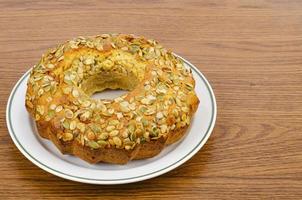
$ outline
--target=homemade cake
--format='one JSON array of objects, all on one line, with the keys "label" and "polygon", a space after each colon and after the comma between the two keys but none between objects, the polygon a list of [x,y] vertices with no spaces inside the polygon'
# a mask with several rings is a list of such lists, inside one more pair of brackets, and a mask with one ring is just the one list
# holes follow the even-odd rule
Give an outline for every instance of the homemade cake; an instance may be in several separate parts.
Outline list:
[{"label": "homemade cake", "polygon": [[[47,52],[33,68],[27,85],[26,102],[26,108],[35,121],[40,135],[52,141],[62,153],[72,154],[91,163],[103,162],[124,164],[133,159],[142,159],[155,156],[167,145],[178,141],[185,133],[198,106],[199,102],[194,90],[195,83],[190,70],[186,69],[182,61],[155,41],[131,35],[119,34],[104,34],[99,36],[85,38],[81,37],[66,42]],[[118,89],[129,90],[128,93],[112,100],[108,99],[92,99],[91,95],[106,89]]]}]

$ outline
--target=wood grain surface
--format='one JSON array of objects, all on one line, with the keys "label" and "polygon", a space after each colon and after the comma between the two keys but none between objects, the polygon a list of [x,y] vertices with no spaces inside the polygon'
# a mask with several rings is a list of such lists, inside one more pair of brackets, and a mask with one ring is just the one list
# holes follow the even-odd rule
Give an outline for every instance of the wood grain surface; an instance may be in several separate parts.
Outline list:
[{"label": "wood grain surface", "polygon": [[[298,0],[283,1],[279,0],[240,0],[176,1],[168,0],[142,1],[138,0],[126,1],[75,1],[65,0],[55,1],[18,0],[4,1],[0,0],[0,155],[0,199],[58,199],[59,197],[77,199],[112,199],[116,198],[149,199],[302,199],[302,11],[302,1]],[[41,170],[25,158],[14,145],[8,133],[5,120],[5,109],[8,97],[14,84],[31,66],[35,64],[46,49],[66,40],[81,35],[93,35],[110,32],[131,33],[156,39],[197,66],[212,84],[217,99],[218,109],[217,123],[211,137],[203,148],[191,159],[183,165],[165,175],[149,180],[132,184],[112,186],[101,186],[78,183],[62,179]]]}]

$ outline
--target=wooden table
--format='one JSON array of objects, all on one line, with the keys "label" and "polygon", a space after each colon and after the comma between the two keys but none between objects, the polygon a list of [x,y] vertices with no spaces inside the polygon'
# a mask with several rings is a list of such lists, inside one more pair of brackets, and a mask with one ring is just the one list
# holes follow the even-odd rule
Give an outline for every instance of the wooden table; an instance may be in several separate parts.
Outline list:
[{"label": "wooden table", "polygon": [[[23,199],[41,198],[54,199],[61,197],[85,198],[90,199],[116,197],[151,199],[157,198],[172,199],[302,199],[302,11],[302,1],[296,0],[288,1],[258,0],[252,1],[218,0],[177,2],[172,0],[158,1],[77,1],[61,0],[56,2],[31,0],[19,1],[15,0],[11,1],[0,1],[0,98],[1,102],[0,117],[0,199],[14,198]],[[41,55],[46,49],[66,40],[81,35],[93,35],[109,32],[133,33],[155,39],[192,62],[204,73],[212,85],[216,95],[218,107],[217,123],[211,137],[204,147],[193,158],[177,169],[159,177],[138,183],[113,186],[101,186],[78,183],[65,180],[52,175],[38,168],[25,158],[14,145],[7,131],[5,119],[5,109],[8,96],[12,88],[21,75],[37,62]]]}]

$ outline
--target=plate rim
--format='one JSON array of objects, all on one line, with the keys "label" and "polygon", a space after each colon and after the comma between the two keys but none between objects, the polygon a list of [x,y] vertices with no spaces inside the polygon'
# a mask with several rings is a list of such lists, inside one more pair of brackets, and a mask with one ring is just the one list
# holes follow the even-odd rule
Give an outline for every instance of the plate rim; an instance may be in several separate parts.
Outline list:
[{"label": "plate rim", "polygon": [[192,148],[192,150],[184,156],[171,164],[170,165],[152,172],[143,175],[120,179],[94,179],[88,178],[67,174],[51,167],[46,165],[30,154],[22,145],[15,135],[13,127],[11,123],[10,108],[15,94],[19,86],[30,73],[31,69],[24,73],[14,86],[10,94],[7,102],[6,113],[6,124],[11,138],[16,146],[23,155],[34,164],[40,168],[52,174],[62,178],[78,182],[94,184],[108,185],[121,184],[136,182],[145,180],[159,176],[172,170],[176,168],[184,163],[194,156],[204,145],[210,136],[212,132],[215,125],[217,114],[217,108],[216,99],[212,88],[208,81],[202,73],[192,64],[187,60],[177,54],[173,54],[183,60],[187,65],[197,73],[205,84],[210,94],[211,103],[213,112],[211,114],[211,119],[209,125],[205,134],[196,146]]}]

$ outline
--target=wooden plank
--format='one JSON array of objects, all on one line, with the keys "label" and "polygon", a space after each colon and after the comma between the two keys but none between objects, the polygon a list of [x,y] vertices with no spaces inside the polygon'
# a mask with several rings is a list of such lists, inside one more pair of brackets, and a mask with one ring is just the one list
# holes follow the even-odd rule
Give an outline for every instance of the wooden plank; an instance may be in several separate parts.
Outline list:
[{"label": "wooden plank", "polygon": [[[60,197],[78,199],[104,198],[161,199],[302,199],[302,49],[302,1],[271,1],[267,0],[245,1],[228,0],[224,1],[213,0],[201,1],[194,0],[182,1],[165,0],[161,1],[74,1],[60,0],[55,2],[47,1],[28,0],[22,1],[0,1],[0,118],[0,175],[2,179],[0,186],[0,199],[31,199],[35,198],[56,199]],[[216,127],[207,144],[190,160],[179,168],[157,178],[133,184],[113,186],[96,186],[67,181],[47,173],[35,166],[18,151],[9,137],[5,122],[5,108],[8,96],[12,88],[21,75],[37,62],[43,52],[61,42],[80,35],[94,35],[108,32],[133,33],[158,40],[166,46],[189,60],[199,68],[211,82],[217,98],[218,112]]]}]

